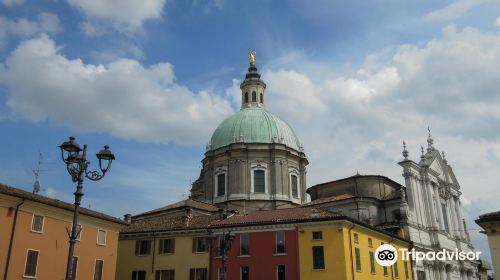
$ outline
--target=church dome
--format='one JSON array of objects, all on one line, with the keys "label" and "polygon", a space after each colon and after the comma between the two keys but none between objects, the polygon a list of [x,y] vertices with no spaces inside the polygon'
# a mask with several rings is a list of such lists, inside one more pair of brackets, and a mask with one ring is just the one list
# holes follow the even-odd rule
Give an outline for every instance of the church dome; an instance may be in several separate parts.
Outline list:
[{"label": "church dome", "polygon": [[290,126],[285,122],[275,115],[269,112],[262,107],[248,107],[242,109],[238,112],[224,120],[216,129],[213,134],[209,143],[208,150],[215,150],[222,147],[227,146],[233,143],[262,143],[266,144],[277,143],[282,144],[301,153],[303,149],[296,135]]}]

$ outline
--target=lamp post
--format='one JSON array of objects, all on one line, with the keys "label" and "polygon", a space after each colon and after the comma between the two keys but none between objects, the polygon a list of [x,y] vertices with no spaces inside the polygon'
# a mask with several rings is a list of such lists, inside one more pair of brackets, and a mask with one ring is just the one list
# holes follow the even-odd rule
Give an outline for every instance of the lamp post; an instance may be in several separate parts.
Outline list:
[{"label": "lamp post", "polygon": [[226,268],[227,264],[227,260],[228,254],[231,248],[232,243],[235,237],[235,235],[230,233],[230,232],[226,233],[224,231],[221,237],[222,238],[220,241],[219,248],[221,256],[222,269],[221,274],[221,280],[226,280],[227,278],[227,270]]},{"label": "lamp post", "polygon": [[83,145],[83,150],[75,141],[75,137],[70,137],[68,141],[63,142],[59,147],[61,150],[61,156],[63,161],[66,165],[67,170],[71,177],[73,182],[77,183],[76,191],[74,193],[75,198],[72,229],[69,235],[69,250],[67,262],[66,276],[65,280],[72,280],[72,275],[74,247],[77,238],[80,233],[80,229],[78,229],[79,208],[83,194],[83,184],[84,178],[94,181],[102,179],[109,170],[112,162],[115,158],[108,146],[104,146],[103,150],[96,154],[99,164],[100,171],[91,171],[87,170],[90,163],[86,158],[86,153],[87,145]]}]

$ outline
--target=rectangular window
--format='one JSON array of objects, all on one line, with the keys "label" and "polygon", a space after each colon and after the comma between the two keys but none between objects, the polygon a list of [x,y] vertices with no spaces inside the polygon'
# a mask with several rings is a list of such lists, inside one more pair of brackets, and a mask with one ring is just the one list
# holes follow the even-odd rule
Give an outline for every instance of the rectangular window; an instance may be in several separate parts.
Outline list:
[{"label": "rectangular window", "polygon": [[207,269],[205,268],[191,268],[190,271],[190,280],[207,280]]},{"label": "rectangular window", "polygon": [[359,237],[357,233],[354,233],[353,236],[354,243],[359,243]]},{"label": "rectangular window", "polygon": [[285,248],[285,232],[283,231],[277,231],[276,234],[276,254],[284,254],[286,253]]},{"label": "rectangular window", "polygon": [[387,278],[388,274],[388,267],[384,266],[383,268],[384,276],[386,276]]},{"label": "rectangular window", "polygon": [[263,170],[255,170],[254,173],[254,192],[257,193],[265,193],[265,171]]},{"label": "rectangular window", "polygon": [[291,180],[292,196],[294,198],[298,198],[298,177],[295,175],[291,175]]},{"label": "rectangular window", "polygon": [[393,266],[394,268],[394,274],[396,278],[399,278],[399,274],[397,262],[396,263],[395,262]]},{"label": "rectangular window", "polygon": [[225,182],[225,173],[217,175],[217,196],[224,196],[225,194],[226,183]]},{"label": "rectangular window", "polygon": [[404,261],[405,278],[405,279],[409,279],[408,265],[407,261]]},{"label": "rectangular window", "polygon": [[78,257],[73,257],[72,268],[71,274],[71,278],[70,279],[72,280],[76,280],[77,278],[78,261]]},{"label": "rectangular window", "polygon": [[323,269],[325,268],[324,259],[324,250],[323,246],[314,246],[312,247],[313,255],[313,269]]},{"label": "rectangular window", "polygon": [[278,265],[277,268],[277,280],[286,280],[286,266],[284,265]]},{"label": "rectangular window", "polygon": [[137,240],[136,243],[135,251],[135,255],[138,256],[150,255],[151,251],[151,240]]},{"label": "rectangular window", "polygon": [[315,240],[320,240],[324,239],[322,237],[322,231],[313,231],[312,234],[312,239]]},{"label": "rectangular window", "polygon": [[157,270],[155,274],[155,280],[174,280],[175,278],[175,270]]},{"label": "rectangular window", "polygon": [[77,229],[77,235],[76,240],[81,241],[81,236],[83,228],[82,225],[77,225],[76,231]]},{"label": "rectangular window", "polygon": [[376,273],[375,263],[374,254],[373,252],[369,252],[370,263],[371,273],[374,274]]},{"label": "rectangular window", "polygon": [[249,267],[247,266],[243,266],[240,268],[241,280],[248,280],[250,279],[249,274]]},{"label": "rectangular window", "polygon": [[132,280],[146,280],[146,271],[142,270],[140,271],[132,271]]},{"label": "rectangular window", "polygon": [[100,229],[98,230],[97,243],[99,245],[106,245],[106,236],[107,232],[104,230]]},{"label": "rectangular window", "polygon": [[248,255],[250,254],[249,247],[249,234],[247,233],[244,233],[240,234],[240,255]]},{"label": "rectangular window", "polygon": [[159,254],[171,254],[175,252],[175,239],[171,238],[173,239],[160,239],[159,242]]},{"label": "rectangular window", "polygon": [[192,252],[195,253],[199,253],[208,252],[209,247],[208,241],[209,243],[208,238],[204,237],[195,237],[191,240],[193,241],[192,248]]},{"label": "rectangular window", "polygon": [[447,232],[449,232],[448,217],[446,211],[446,204],[442,203],[442,209],[441,207],[442,211],[443,219],[445,230]]},{"label": "rectangular window", "polygon": [[356,264],[356,269],[357,271],[361,271],[361,263],[360,254],[360,250],[359,248],[355,248],[355,252]]},{"label": "rectangular window", "polygon": [[28,250],[26,260],[24,274],[25,277],[36,277],[37,268],[39,252],[34,250]]},{"label": "rectangular window", "polygon": [[94,275],[94,280],[100,280],[102,279],[103,269],[103,260],[95,260]]},{"label": "rectangular window", "polygon": [[41,233],[43,232],[44,216],[33,214],[31,229],[31,231]]},{"label": "rectangular window", "polygon": [[368,238],[368,245],[371,249],[373,247],[373,243],[371,238]]}]

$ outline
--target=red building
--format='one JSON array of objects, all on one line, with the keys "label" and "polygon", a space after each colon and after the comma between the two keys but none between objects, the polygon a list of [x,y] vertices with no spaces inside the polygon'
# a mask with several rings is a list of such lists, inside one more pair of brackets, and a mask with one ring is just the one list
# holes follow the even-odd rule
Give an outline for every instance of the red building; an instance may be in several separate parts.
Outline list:
[{"label": "red building", "polygon": [[[298,232],[294,223],[305,220],[327,218],[321,216],[330,215],[323,211],[314,213],[310,211],[318,211],[312,208],[291,208],[277,210],[259,211],[243,216],[233,216],[210,225],[210,231],[214,236],[211,253],[211,280],[217,280],[222,279],[223,256],[226,243],[230,244],[226,254],[226,279],[245,280],[295,280],[299,279],[298,238]],[[229,239],[233,241],[224,242]]]}]

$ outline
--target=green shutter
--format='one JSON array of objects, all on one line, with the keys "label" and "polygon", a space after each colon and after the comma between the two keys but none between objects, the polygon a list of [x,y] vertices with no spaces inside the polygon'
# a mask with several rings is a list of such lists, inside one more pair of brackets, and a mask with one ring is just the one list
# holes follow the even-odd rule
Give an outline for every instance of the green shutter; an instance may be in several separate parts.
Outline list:
[{"label": "green shutter", "polygon": [[360,250],[359,248],[355,248],[356,265],[356,269],[357,271],[361,271],[361,263],[360,254]]},{"label": "green shutter", "polygon": [[383,268],[384,274],[384,276],[388,276],[388,269],[385,265]]},{"label": "green shutter", "polygon": [[398,270],[397,261],[394,265],[394,273],[396,278],[399,278],[399,274]]},{"label": "green shutter", "polygon": [[373,252],[369,252],[370,263],[371,269],[371,273],[374,274],[376,273],[375,266],[374,254]]},{"label": "green shutter", "polygon": [[406,279],[409,279],[408,266],[408,265],[407,261],[404,261],[405,276]]},{"label": "green shutter", "polygon": [[312,247],[313,253],[313,269],[323,269],[325,268],[324,261],[324,251],[323,246],[314,246]]}]

